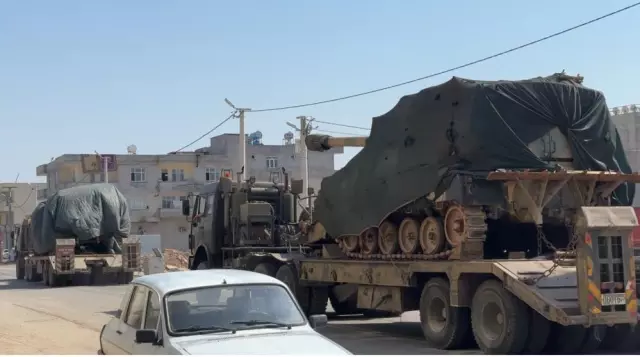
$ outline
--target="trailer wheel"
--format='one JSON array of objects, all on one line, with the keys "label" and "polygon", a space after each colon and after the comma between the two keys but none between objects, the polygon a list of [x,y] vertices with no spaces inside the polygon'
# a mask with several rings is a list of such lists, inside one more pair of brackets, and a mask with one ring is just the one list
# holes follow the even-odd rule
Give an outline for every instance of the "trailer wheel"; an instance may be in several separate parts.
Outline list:
[{"label": "trailer wheel", "polygon": [[[636,339],[634,339],[634,331],[630,325],[625,324],[623,325],[616,325],[607,328],[606,334],[600,346],[602,350],[620,353],[629,352],[633,351],[637,343]],[[636,331],[639,329],[636,326]]]},{"label": "trailer wheel", "polygon": [[[298,301],[301,306],[302,304],[300,291],[304,289],[300,289],[299,279],[297,275],[295,267],[287,264],[283,264],[277,271],[274,277],[287,285]],[[307,294],[304,298],[308,298]]]},{"label": "trailer wheel", "polygon": [[254,267],[254,272],[255,272],[267,275],[273,277],[275,277],[277,270],[276,266],[275,265],[271,263],[264,262],[256,265],[255,269]]},{"label": "trailer wheel", "polygon": [[467,309],[452,307],[450,303],[450,286],[448,282],[441,278],[432,278],[425,285],[422,291],[420,299],[420,320],[422,329],[426,340],[434,347],[441,349],[455,349],[460,347],[463,343],[469,328],[469,314]]},{"label": "trailer wheel", "polygon": [[329,291],[329,300],[334,312],[338,315],[344,315],[357,314],[359,311],[357,307],[357,294],[355,298],[350,298],[344,301],[340,302],[336,296],[333,292],[333,287]]},{"label": "trailer wheel", "polygon": [[488,280],[480,285],[473,296],[471,312],[471,323],[475,339],[483,352],[489,354],[519,354],[524,349],[529,331],[529,314],[527,306],[506,290],[500,281]]},{"label": "trailer wheel", "polygon": [[523,352],[526,354],[533,354],[538,355],[545,349],[551,328],[551,322],[543,316],[533,309],[529,308],[530,313],[529,328],[529,335]]},{"label": "trailer wheel", "polygon": [[577,354],[581,351],[582,345],[586,335],[587,329],[580,325],[564,326],[556,323],[552,323],[551,331],[547,345],[542,354]]},{"label": "trailer wheel", "polygon": [[25,278],[25,261],[23,257],[22,258],[20,254],[18,254],[16,258],[16,267],[15,265],[16,271],[16,278],[19,280],[24,280]]},{"label": "trailer wheel", "polygon": [[209,267],[207,262],[206,260],[204,261],[200,261],[196,267],[195,271],[196,270],[205,270],[209,269]]},{"label": "trailer wheel", "polygon": [[305,288],[309,290],[309,301],[307,311],[307,315],[325,314],[329,297],[329,288],[324,286],[320,287]]},{"label": "trailer wheel", "polygon": [[601,325],[597,326],[593,326],[586,329],[585,337],[582,343],[581,351],[580,349],[581,354],[591,354],[595,352],[600,346],[606,337],[607,330],[606,326]]},{"label": "trailer wheel", "polygon": [[49,281],[50,277],[49,273],[50,267],[49,269],[49,264],[45,262],[43,268],[43,279],[42,279],[45,286],[50,286]]},{"label": "trailer wheel", "polygon": [[120,284],[124,285],[128,284],[132,281],[134,277],[134,273],[133,272],[129,272],[121,271],[122,272],[118,272],[117,275],[118,284]]}]

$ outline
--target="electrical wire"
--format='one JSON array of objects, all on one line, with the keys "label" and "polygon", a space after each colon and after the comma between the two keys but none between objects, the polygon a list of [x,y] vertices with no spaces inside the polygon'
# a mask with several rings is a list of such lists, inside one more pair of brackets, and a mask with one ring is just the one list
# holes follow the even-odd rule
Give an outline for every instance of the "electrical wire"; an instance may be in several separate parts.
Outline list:
[{"label": "electrical wire", "polygon": [[234,111],[225,119],[215,126],[213,128],[188,144],[175,151],[168,153],[170,154],[174,154],[183,150],[191,146],[211,133],[216,130],[221,126],[234,117],[237,112],[238,111]]},{"label": "electrical wire", "polygon": [[578,29],[631,9],[640,5],[640,1],[630,5],[598,17],[563,30],[509,49],[489,56],[485,57],[454,67],[437,72],[421,77],[399,83],[376,89],[345,96],[324,100],[302,104],[277,107],[253,110],[250,112],[266,112],[287,110],[291,109],[314,106],[324,104],[355,98],[395,88],[420,81],[434,77],[468,67],[520,50]]},{"label": "electrical wire", "polygon": [[313,122],[325,124],[330,125],[339,126],[349,128],[365,130],[371,130],[368,128],[362,127],[344,124],[332,122],[322,121],[318,120],[314,120]]}]

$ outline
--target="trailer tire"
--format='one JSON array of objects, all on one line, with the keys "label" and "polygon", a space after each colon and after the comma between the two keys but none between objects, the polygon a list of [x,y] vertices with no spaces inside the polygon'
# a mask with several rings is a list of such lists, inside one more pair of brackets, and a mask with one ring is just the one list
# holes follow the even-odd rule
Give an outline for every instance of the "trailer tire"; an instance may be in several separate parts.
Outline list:
[{"label": "trailer tire", "polygon": [[[634,337],[634,331],[630,325],[625,324],[623,325],[616,325],[608,328],[605,336],[600,346],[601,349],[608,352],[617,353],[633,352],[637,343]],[[637,330],[640,327],[636,327]]]},{"label": "trailer tire", "polygon": [[533,309],[529,308],[530,313],[529,328],[529,335],[523,352],[526,354],[530,354],[539,355],[546,347],[551,329],[551,322],[543,316]]},{"label": "trailer tire", "polygon": [[344,301],[340,302],[337,297],[333,292],[333,287],[329,291],[329,300],[334,312],[338,315],[345,315],[356,314],[360,312],[357,307],[357,294],[355,298],[350,298]]},{"label": "trailer tire", "polygon": [[134,278],[134,274],[133,272],[129,272],[121,271],[123,272],[118,272],[117,276],[118,284],[125,285],[130,283]]},{"label": "trailer tire", "polygon": [[577,354],[581,352],[582,344],[585,339],[587,329],[580,325],[563,326],[554,322],[552,325],[551,331],[547,345],[542,354]]},{"label": "trailer tire", "polygon": [[204,260],[197,263],[195,270],[205,270],[209,269],[209,268],[208,264],[206,260]]},{"label": "trailer tire", "polygon": [[275,277],[277,270],[276,266],[274,264],[266,262],[264,262],[256,265],[255,269],[254,267],[254,272],[260,273],[271,277]]},{"label": "trailer tire", "polygon": [[452,307],[450,303],[450,286],[448,282],[441,278],[432,278],[424,286],[421,294],[419,307],[420,309],[420,321],[423,333],[429,344],[438,349],[456,349],[463,345],[465,337],[468,333],[470,316],[468,309]]},{"label": "trailer tire", "polygon": [[582,346],[580,352],[582,354],[591,354],[595,352],[600,346],[606,337],[607,331],[606,326],[600,325],[596,326],[593,326],[586,329],[585,337],[582,343]]},{"label": "trailer tire", "polygon": [[49,264],[45,262],[43,268],[43,278],[42,280],[44,285],[46,286],[50,286],[49,280],[50,278],[49,272],[50,268],[49,269]]},{"label": "trailer tire", "polygon": [[487,354],[518,354],[524,350],[529,332],[529,312],[526,305],[506,290],[501,282],[496,280],[487,280],[479,286],[473,297],[471,312],[471,323],[475,339],[480,349]]},{"label": "trailer tire", "polygon": [[312,287],[308,288],[309,301],[306,313],[308,316],[320,314],[326,314],[326,310],[329,297],[329,288],[323,286],[321,287]]}]

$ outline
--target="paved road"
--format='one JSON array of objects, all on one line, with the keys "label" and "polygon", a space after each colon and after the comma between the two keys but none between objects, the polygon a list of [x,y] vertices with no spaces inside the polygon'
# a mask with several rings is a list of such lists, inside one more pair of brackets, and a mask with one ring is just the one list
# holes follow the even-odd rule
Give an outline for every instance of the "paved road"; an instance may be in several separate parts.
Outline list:
[{"label": "paved road", "polygon": [[[13,265],[0,265],[0,354],[94,354],[99,347],[98,338],[100,329],[118,308],[125,286],[88,286],[53,288],[46,288],[40,283],[28,283],[16,280]],[[427,345],[422,336],[415,312],[409,312],[398,318],[368,320],[358,317],[332,319],[329,325],[320,332],[356,354],[441,354],[446,352],[431,348]],[[475,354],[477,351],[457,351]]]}]

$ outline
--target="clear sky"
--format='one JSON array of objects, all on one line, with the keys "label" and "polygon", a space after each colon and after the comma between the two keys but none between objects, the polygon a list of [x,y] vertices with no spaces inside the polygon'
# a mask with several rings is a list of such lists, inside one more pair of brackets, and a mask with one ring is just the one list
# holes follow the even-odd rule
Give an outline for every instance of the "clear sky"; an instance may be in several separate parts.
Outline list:
[{"label": "clear sky", "polygon": [[[35,176],[35,167],[65,153],[126,153],[127,145],[136,144],[139,154],[158,154],[176,150],[216,125],[231,112],[223,100],[226,96],[238,106],[260,108],[287,105],[336,97],[412,79],[512,47],[631,4],[635,0],[539,0],[535,1],[495,0],[321,0],[225,1],[217,0],[57,1],[0,0],[0,181],[13,181],[19,172],[21,181],[44,180]],[[640,7],[527,49],[456,72],[373,95],[315,107],[247,115],[247,132],[262,130],[265,143],[280,143],[290,121],[299,115],[311,115],[321,120],[368,127],[372,118],[391,109],[401,96],[444,81],[453,75],[476,79],[517,79],[549,74],[563,70],[583,75],[587,85],[604,91],[610,107],[640,102]],[[319,129],[365,134],[362,130],[340,128],[322,124]],[[237,121],[231,121],[215,133],[237,132]],[[355,153],[351,149],[336,160],[339,168]],[[208,139],[201,140],[194,148],[207,145]]]}]

